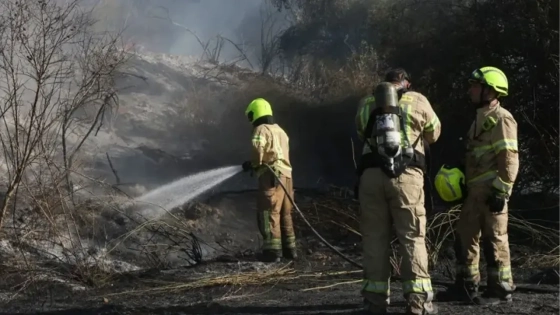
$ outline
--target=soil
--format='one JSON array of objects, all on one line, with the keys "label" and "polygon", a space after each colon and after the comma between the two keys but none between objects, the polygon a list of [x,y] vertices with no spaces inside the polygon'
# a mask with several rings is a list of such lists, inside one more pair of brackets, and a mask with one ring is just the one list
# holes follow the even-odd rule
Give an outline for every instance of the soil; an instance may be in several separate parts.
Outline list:
[{"label": "soil", "polygon": [[[54,284],[37,285],[18,298],[2,305],[2,314],[359,314],[361,304],[360,283],[345,284],[341,283],[359,279],[360,273],[343,276],[327,276],[319,278],[303,278],[279,282],[275,284],[240,286],[230,285],[188,290],[170,289],[159,292],[149,291],[165,283],[178,285],[192,281],[193,277],[208,274],[231,274],[239,270],[280,268],[288,262],[268,264],[240,260],[236,262],[213,262],[186,269],[145,271],[140,273],[122,275],[110,281],[103,288],[74,291],[67,287]],[[513,303],[489,307],[476,306],[460,302],[437,302],[441,314],[558,314],[558,293],[515,293]],[[320,255],[308,255],[294,264],[293,268],[302,274],[309,273],[311,269],[316,273],[320,271],[351,270],[345,263],[323,251]],[[394,314],[403,314],[405,308],[399,283],[394,281],[391,288],[392,292],[390,312]],[[324,289],[304,290],[329,285],[334,287]],[[438,292],[443,292],[447,289],[442,286],[434,286]],[[132,293],[112,296],[111,293],[126,292]],[[540,288],[557,288],[554,286],[539,285]],[[11,291],[5,291],[0,295],[7,297]],[[436,272],[434,279],[443,277]]]},{"label": "soil", "polygon": [[[211,207],[218,208],[224,221],[220,224],[210,220],[203,230],[216,230],[216,235],[222,238],[230,236],[233,250],[194,266],[175,266],[168,268],[151,268],[117,274],[94,273],[87,279],[58,274],[59,278],[39,279],[27,276],[13,270],[5,263],[0,275],[3,280],[0,284],[0,314],[254,314],[357,314],[361,312],[362,299],[360,295],[360,271],[332,252],[304,227],[298,215],[294,214],[299,228],[300,258],[294,262],[264,263],[256,261],[253,254],[258,245],[254,239],[257,228],[250,232],[253,222],[253,192],[210,197],[206,202]],[[443,301],[437,295],[436,300],[441,314],[559,314],[558,273],[552,269],[530,269],[514,266],[514,278],[519,286],[530,284],[538,290],[550,290],[557,293],[542,292],[538,293],[528,290],[517,290],[512,303],[488,307],[479,306],[456,301]],[[318,228],[323,235],[346,255],[360,263],[359,239],[350,235],[342,235],[334,230],[329,234],[328,229],[323,226]],[[433,282],[450,281],[449,270],[453,269],[449,255],[444,254],[437,265],[433,266],[431,271]],[[391,288],[391,306],[389,310],[393,314],[404,314],[405,306],[399,281],[393,281]],[[237,275],[233,283],[193,288],[186,287],[194,284],[197,279]],[[247,277],[256,277],[255,272],[282,272],[290,272],[289,277],[271,276],[268,283],[258,279],[257,284],[246,284]],[[532,247],[512,245],[512,261],[531,253]],[[187,219],[191,221],[215,212],[211,209],[191,208]],[[297,202],[304,205],[318,196],[299,197]],[[446,292],[446,286],[433,285],[438,293]]]}]

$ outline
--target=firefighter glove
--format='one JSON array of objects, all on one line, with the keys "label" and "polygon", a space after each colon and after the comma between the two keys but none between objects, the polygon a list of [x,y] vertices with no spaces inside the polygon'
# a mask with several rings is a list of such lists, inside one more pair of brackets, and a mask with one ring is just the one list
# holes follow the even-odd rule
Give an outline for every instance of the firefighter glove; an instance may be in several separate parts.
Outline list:
[{"label": "firefighter glove", "polygon": [[250,161],[246,161],[242,164],[242,168],[244,172],[248,172],[252,170],[253,169],[252,165]]},{"label": "firefighter glove", "polygon": [[508,195],[502,192],[496,191],[496,190],[488,197],[487,202],[488,207],[489,205],[489,210],[493,213],[498,213],[502,212],[508,200]]}]

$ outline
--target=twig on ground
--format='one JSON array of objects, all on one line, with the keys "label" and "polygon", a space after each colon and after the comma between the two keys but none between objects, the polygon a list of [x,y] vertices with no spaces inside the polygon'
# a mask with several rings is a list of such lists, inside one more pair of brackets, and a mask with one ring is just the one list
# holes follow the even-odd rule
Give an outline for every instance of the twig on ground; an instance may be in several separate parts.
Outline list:
[{"label": "twig on ground", "polygon": [[349,284],[353,284],[362,282],[362,280],[352,280],[348,281],[340,282],[329,285],[317,287],[308,288],[300,290],[301,291],[309,291],[326,289],[341,285]]}]

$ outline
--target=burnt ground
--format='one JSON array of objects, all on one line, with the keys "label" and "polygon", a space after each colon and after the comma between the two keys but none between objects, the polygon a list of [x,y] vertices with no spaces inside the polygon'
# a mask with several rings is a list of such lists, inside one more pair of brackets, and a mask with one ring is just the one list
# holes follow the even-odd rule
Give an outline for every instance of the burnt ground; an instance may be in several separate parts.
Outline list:
[{"label": "burnt ground", "polygon": [[[283,261],[279,263],[267,264],[256,261],[250,250],[217,258],[192,267],[179,267],[171,269],[148,269],[116,275],[96,275],[95,282],[77,278],[60,281],[35,280],[28,283],[23,275],[7,266],[1,271],[3,280],[0,286],[0,314],[359,314],[361,306],[360,287],[360,271],[334,254],[317,240],[297,218],[301,258],[295,262]],[[515,280],[519,287],[528,287],[537,291],[549,290],[554,292],[536,292],[520,289],[514,295],[514,300],[512,304],[483,307],[455,301],[444,301],[438,298],[437,304],[441,314],[559,314],[559,309],[557,268],[529,267],[520,263],[523,257],[534,255],[535,247],[512,245],[512,260]],[[345,254],[359,262],[359,239],[351,233],[345,233],[329,224],[318,224],[310,209],[323,212],[322,216],[327,216],[326,210],[315,204],[310,208],[305,208],[311,222],[315,224],[323,235]],[[450,282],[451,263],[448,243],[439,261],[431,270],[433,282]],[[405,308],[399,281],[394,281],[391,288],[392,292],[390,313],[403,314]],[[313,196],[308,199],[300,198],[298,202],[302,208],[318,196]],[[446,285],[433,285],[439,294],[446,291]],[[243,196],[230,196],[232,202]],[[329,201],[328,206],[337,202]]]},{"label": "burnt ground", "polygon": [[[283,280],[278,276],[277,283],[262,285],[243,285],[243,280],[239,280],[240,285],[217,285],[213,287],[196,289],[181,289],[180,286],[192,280],[194,275],[198,273],[206,274],[210,269],[215,272],[232,274],[241,269],[266,268],[261,263],[236,263],[214,262],[187,269],[163,270],[124,276],[109,281],[105,288],[73,292],[64,287],[55,285],[37,286],[36,290],[29,290],[24,296],[2,306],[2,314],[254,314],[358,314],[361,301],[359,294],[360,283],[342,284],[349,281],[359,280],[359,273],[341,276],[316,276],[319,271],[329,272],[354,270],[335,258],[328,261],[315,258],[296,263],[293,268],[301,274],[300,278]],[[516,293],[512,304],[489,307],[481,307],[458,302],[437,302],[442,314],[558,314],[558,293]],[[395,282],[392,286],[392,306],[389,310],[395,314],[404,313],[404,304],[399,283]],[[281,268],[285,263],[269,264],[267,268]],[[434,286],[438,292],[443,292],[446,288],[442,286]],[[159,291],[151,291],[164,285],[170,286]],[[556,288],[555,286],[539,285],[539,288]],[[131,292],[123,295],[110,295],[119,292]],[[313,276],[305,277],[309,272],[312,268]],[[443,276],[434,273],[434,280]],[[330,288],[318,289],[330,285],[334,285]],[[316,288],[308,291],[301,290]]]}]

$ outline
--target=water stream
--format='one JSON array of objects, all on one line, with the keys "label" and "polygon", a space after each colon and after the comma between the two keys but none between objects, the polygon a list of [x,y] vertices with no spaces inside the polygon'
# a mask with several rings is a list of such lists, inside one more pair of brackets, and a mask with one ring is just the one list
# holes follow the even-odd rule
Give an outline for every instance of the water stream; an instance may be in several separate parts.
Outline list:
[{"label": "water stream", "polygon": [[182,178],[170,183],[157,188],[135,199],[135,203],[145,205],[139,214],[148,219],[155,219],[163,215],[168,211],[176,207],[184,204],[242,171],[239,165],[218,168],[201,172]]}]

